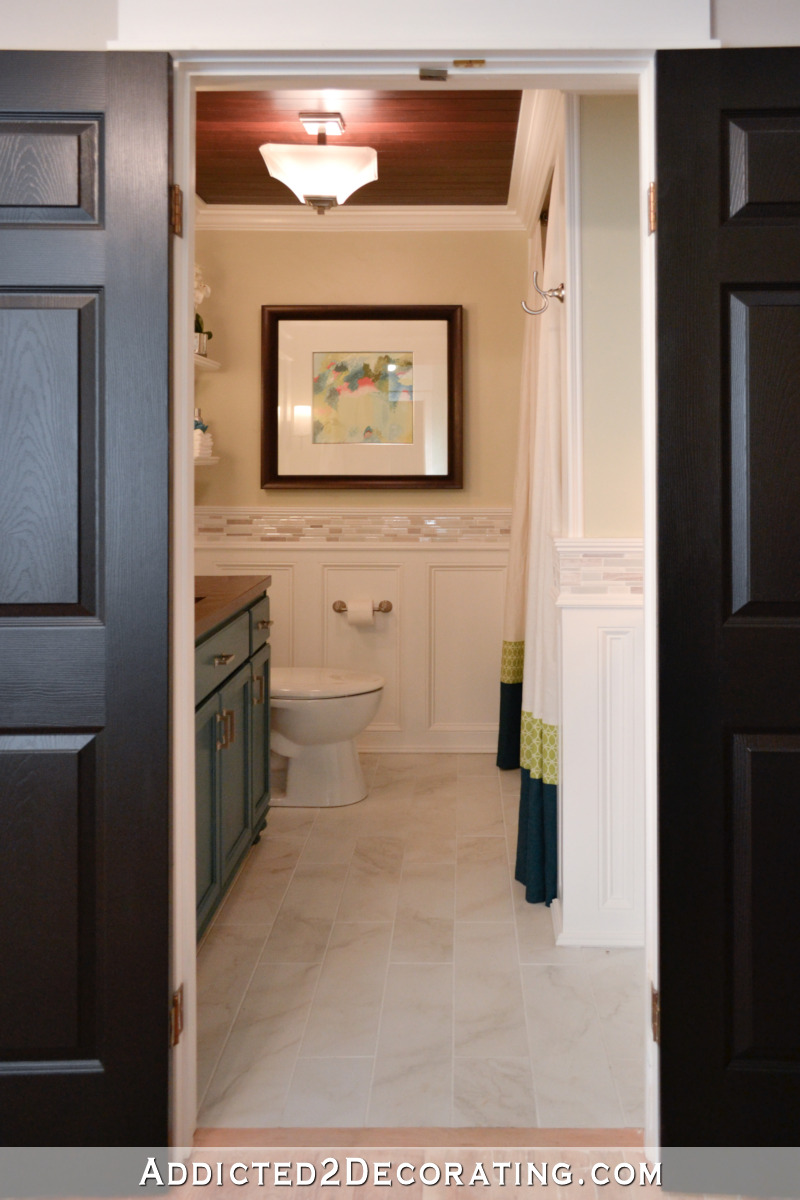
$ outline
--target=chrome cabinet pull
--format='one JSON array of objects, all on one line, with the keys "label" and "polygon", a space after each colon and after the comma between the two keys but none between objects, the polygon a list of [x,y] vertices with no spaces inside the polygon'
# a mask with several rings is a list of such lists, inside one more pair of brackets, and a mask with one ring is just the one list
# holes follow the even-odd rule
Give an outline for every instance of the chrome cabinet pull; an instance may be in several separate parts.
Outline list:
[{"label": "chrome cabinet pull", "polygon": [[228,746],[227,735],[227,726],[226,713],[216,713],[216,719],[217,729],[222,729],[221,735],[216,742],[216,750],[222,750]]},{"label": "chrome cabinet pull", "polygon": [[235,742],[235,714],[234,710],[223,710],[223,716],[226,721],[226,727],[228,739],[227,742],[227,746],[232,746]]},{"label": "chrome cabinet pull", "polygon": [[253,706],[257,706],[265,704],[266,695],[265,676],[262,674],[255,677],[254,682],[258,688],[254,690]]},{"label": "chrome cabinet pull", "polygon": [[236,656],[235,653],[229,653],[225,654],[218,654],[213,657],[213,665],[216,667],[225,666],[234,660]]}]

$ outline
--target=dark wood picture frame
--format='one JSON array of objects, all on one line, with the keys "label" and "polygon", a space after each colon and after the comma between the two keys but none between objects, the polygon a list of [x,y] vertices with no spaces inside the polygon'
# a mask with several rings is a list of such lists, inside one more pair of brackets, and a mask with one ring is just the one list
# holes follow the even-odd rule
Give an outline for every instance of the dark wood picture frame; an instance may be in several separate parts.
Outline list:
[{"label": "dark wood picture frame", "polygon": [[[294,489],[309,488],[458,489],[463,487],[463,311],[460,305],[331,305],[325,306],[262,306],[262,489]],[[437,474],[293,474],[281,473],[279,466],[279,397],[281,393],[279,336],[282,321],[315,321],[384,321],[388,323],[400,321],[446,322],[446,401],[447,472]]]}]

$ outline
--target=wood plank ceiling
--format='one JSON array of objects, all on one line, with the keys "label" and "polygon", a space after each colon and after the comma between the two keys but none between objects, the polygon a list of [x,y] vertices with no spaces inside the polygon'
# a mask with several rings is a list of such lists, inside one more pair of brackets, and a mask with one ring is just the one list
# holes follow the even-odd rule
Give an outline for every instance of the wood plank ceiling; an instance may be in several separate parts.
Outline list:
[{"label": "wood plank ceiling", "polygon": [[332,144],[373,146],[378,154],[378,179],[359,190],[348,200],[347,205],[503,205],[507,203],[521,98],[520,91],[449,91],[438,91],[342,91],[331,93],[289,91],[207,91],[197,93],[197,194],[208,204],[286,205],[298,203],[287,187],[269,176],[258,148],[264,141],[307,144],[313,142],[298,120],[299,111],[339,111],[347,124],[342,138],[330,138]]}]

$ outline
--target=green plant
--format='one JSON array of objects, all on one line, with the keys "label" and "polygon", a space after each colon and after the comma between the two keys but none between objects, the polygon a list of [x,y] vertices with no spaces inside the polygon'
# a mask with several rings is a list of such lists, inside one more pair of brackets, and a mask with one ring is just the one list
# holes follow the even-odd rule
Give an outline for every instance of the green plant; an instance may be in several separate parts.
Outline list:
[{"label": "green plant", "polygon": [[194,333],[205,333],[207,338],[209,340],[213,337],[213,333],[204,329],[203,319],[199,312],[195,312]]}]

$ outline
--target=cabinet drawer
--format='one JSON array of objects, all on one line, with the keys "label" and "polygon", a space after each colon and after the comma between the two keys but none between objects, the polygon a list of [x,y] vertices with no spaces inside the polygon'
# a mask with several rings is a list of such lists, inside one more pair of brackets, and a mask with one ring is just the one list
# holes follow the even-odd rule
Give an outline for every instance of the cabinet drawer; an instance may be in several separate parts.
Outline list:
[{"label": "cabinet drawer", "polygon": [[249,615],[246,611],[229,623],[198,646],[195,651],[195,704],[199,703],[222,682],[247,661],[250,651],[250,622]]},{"label": "cabinet drawer", "polygon": [[270,624],[270,607],[269,596],[265,596],[250,609],[251,654],[268,641]]}]

